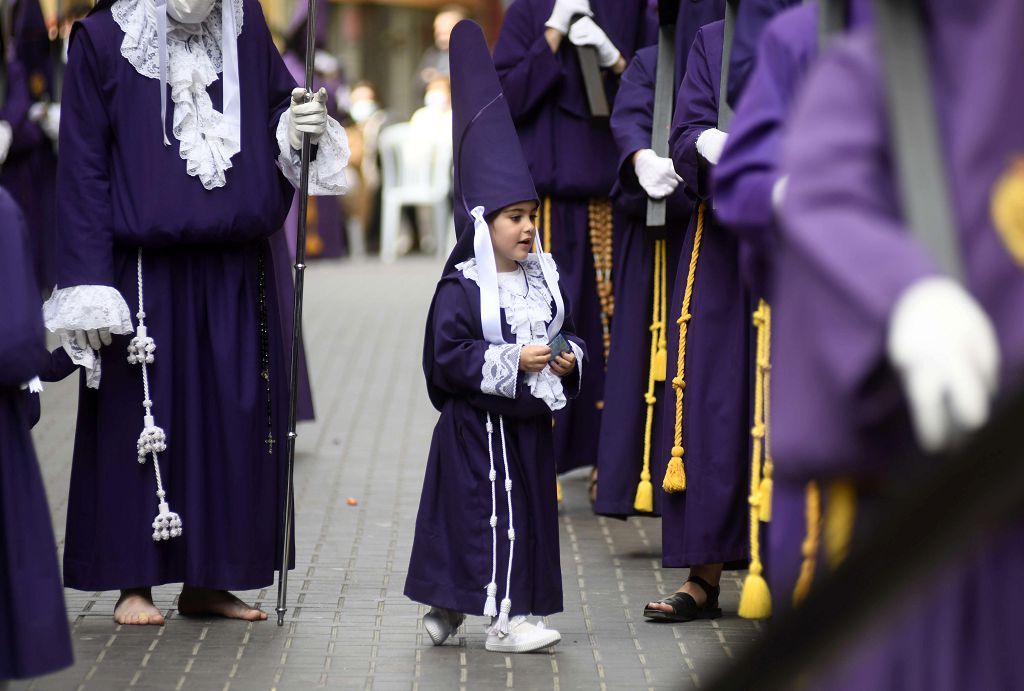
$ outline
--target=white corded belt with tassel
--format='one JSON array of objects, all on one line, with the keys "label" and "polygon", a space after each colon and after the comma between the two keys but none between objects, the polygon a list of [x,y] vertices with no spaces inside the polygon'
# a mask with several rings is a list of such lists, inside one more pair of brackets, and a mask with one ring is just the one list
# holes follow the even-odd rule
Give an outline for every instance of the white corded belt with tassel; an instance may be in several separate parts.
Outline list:
[{"label": "white corded belt with tassel", "polygon": [[166,435],[163,429],[156,425],[152,411],[153,403],[150,396],[148,372],[148,365],[153,364],[156,347],[154,340],[148,336],[145,324],[142,260],[142,251],[140,247],[137,257],[137,277],[139,310],[137,314],[138,324],[136,335],[132,338],[128,347],[128,363],[141,365],[144,396],[143,404],[144,412],[144,427],[137,443],[139,464],[145,464],[148,456],[152,457],[157,489],[156,494],[159,500],[158,513],[152,524],[153,531],[152,538],[156,543],[182,535],[182,521],[178,514],[171,511],[167,501],[160,471],[158,454],[166,450]]}]

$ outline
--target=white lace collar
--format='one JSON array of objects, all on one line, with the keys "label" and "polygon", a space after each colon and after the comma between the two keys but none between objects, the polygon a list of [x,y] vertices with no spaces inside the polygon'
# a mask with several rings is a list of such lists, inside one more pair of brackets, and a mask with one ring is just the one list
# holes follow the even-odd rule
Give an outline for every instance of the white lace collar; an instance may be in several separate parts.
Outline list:
[{"label": "white lace collar", "polygon": [[[520,264],[525,280],[525,294],[508,289],[510,284],[514,286],[516,274],[499,274],[499,286],[498,295],[500,308],[504,311],[506,321],[515,337],[516,345],[538,345],[547,344],[547,325],[553,318],[551,293],[546,282],[538,256],[532,253]],[[557,410],[565,406],[566,400],[562,380],[548,368],[538,373],[530,373],[525,376],[525,381],[533,396],[546,402],[551,410]],[[465,277],[479,284],[479,274],[476,259],[472,258],[457,265],[456,269],[462,272]],[[553,279],[558,280],[557,270],[552,267]],[[516,286],[521,290],[523,284]]]},{"label": "white lace collar", "polygon": [[[240,132],[222,113],[215,110],[207,90],[224,68],[221,41],[222,24],[221,17],[223,0],[217,0],[206,20],[200,24],[188,25],[167,19],[167,76],[174,105],[172,133],[179,143],[179,152],[189,175],[198,177],[207,190],[226,185],[226,171],[232,166],[231,159],[240,149]],[[152,0],[116,0],[111,9],[113,17],[125,35],[121,45],[121,55],[144,77],[159,80],[159,48],[155,5]],[[234,12],[236,36],[241,34],[243,19],[243,0],[231,0]]]}]

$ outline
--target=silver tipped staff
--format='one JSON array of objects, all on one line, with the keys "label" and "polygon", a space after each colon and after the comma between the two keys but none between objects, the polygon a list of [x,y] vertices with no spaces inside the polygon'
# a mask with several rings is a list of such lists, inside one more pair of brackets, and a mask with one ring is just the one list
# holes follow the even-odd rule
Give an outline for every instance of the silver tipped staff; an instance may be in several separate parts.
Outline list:
[{"label": "silver tipped staff", "polygon": [[[300,163],[299,208],[294,270],[294,284],[293,323],[290,359],[289,399],[287,445],[286,498],[283,516],[283,538],[279,574],[276,612],[278,626],[283,626],[287,599],[288,566],[291,554],[291,536],[294,504],[294,485],[293,481],[296,441],[296,418],[299,371],[299,356],[301,349],[303,296],[306,249],[307,218],[309,198],[309,173],[312,145],[309,133],[303,133]],[[308,10],[306,32],[305,87],[309,99],[313,94],[313,83],[316,0],[308,0]]]}]

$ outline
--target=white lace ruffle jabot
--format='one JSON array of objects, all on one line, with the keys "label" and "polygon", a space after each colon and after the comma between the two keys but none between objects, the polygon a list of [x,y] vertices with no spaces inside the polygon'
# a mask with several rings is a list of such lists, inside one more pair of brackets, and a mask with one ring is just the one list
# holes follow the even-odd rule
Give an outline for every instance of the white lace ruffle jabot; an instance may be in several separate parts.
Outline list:
[{"label": "white lace ruffle jabot", "polygon": [[81,285],[72,287],[56,289],[43,306],[43,318],[47,329],[59,336],[61,344],[75,365],[85,368],[87,387],[99,388],[101,377],[101,361],[100,354],[87,345],[80,347],[75,338],[75,330],[109,329],[112,334],[128,334],[134,331],[129,307],[121,295],[115,288],[101,285]]},{"label": "white lace ruffle jabot", "polygon": [[[187,174],[199,178],[206,190],[222,187],[226,184],[226,172],[232,165],[231,158],[239,152],[241,144],[237,129],[231,126],[224,114],[215,110],[207,89],[218,77],[223,68],[221,41],[221,0],[217,0],[206,20],[199,24],[181,24],[168,17],[167,30],[167,46],[168,52],[167,75],[174,107],[172,133],[179,143],[179,154],[186,163]],[[156,15],[156,8],[151,0],[115,0],[111,9],[113,17],[125,34],[121,47],[121,53],[140,75],[156,80],[160,78]],[[241,34],[243,23],[243,0],[230,0],[233,4],[236,32]]]},{"label": "white lace ruffle jabot", "polygon": [[[518,351],[524,345],[547,345],[547,324],[553,317],[551,307],[552,297],[545,282],[541,266],[536,254],[530,254],[527,260],[520,263],[523,273],[499,274],[499,303],[505,314],[506,320],[516,337],[516,344],[489,346],[485,356],[483,382],[496,390],[483,392],[504,395],[503,391],[509,391],[507,380],[510,376],[514,381],[518,376]],[[525,382],[533,396],[544,401],[552,411],[563,409],[567,403],[562,381],[549,367],[538,373],[526,373]],[[475,259],[471,259],[456,266],[468,279],[478,282],[479,276]],[[576,344],[570,343],[577,360],[577,367],[582,367],[582,352]],[[509,365],[508,349],[514,349],[516,356]],[[557,281],[558,275],[555,269],[553,278]],[[515,397],[514,382],[511,397]]]},{"label": "white lace ruffle jabot", "polygon": [[[350,155],[350,151],[346,133],[339,123],[328,116],[326,130],[317,142],[318,150],[316,158],[310,162],[309,177],[309,195],[314,196],[328,196],[345,194],[349,188],[345,171]],[[279,167],[286,178],[294,187],[299,188],[301,167],[299,152],[292,150],[288,137],[289,111],[285,110],[279,121],[276,136],[280,152],[278,159]]]}]

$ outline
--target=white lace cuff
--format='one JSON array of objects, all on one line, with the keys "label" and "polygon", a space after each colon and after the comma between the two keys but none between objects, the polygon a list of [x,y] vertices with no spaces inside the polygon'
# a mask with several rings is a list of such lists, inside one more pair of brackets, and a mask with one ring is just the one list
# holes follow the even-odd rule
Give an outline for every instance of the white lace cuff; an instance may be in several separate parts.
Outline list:
[{"label": "white lace cuff", "polygon": [[[326,130],[319,140],[316,158],[310,162],[309,181],[309,195],[314,196],[333,196],[345,194],[348,190],[345,168],[349,160],[350,152],[347,137],[339,122],[328,116]],[[301,166],[299,152],[291,149],[288,134],[290,115],[286,108],[279,121],[276,136],[280,152],[278,158],[279,167],[286,178],[296,189],[299,187]]]},{"label": "white lace cuff", "polygon": [[520,351],[522,346],[517,344],[506,344],[502,345],[490,345],[485,352],[482,373],[481,391],[485,394],[496,395],[511,399],[516,398]]},{"label": "white lace cuff", "polygon": [[75,339],[75,330],[109,329],[112,334],[126,334],[134,332],[129,308],[121,295],[115,288],[99,285],[80,285],[71,287],[56,289],[43,306],[43,316],[46,327],[60,337],[61,344],[75,365],[86,369],[86,383],[89,388],[99,388],[101,373],[100,354],[87,345],[83,347],[78,345]]},{"label": "white lace cuff", "polygon": [[583,374],[582,371],[584,356],[584,354],[581,347],[574,342],[570,341],[567,338],[568,343],[572,350],[575,356],[578,376],[581,383]]}]

